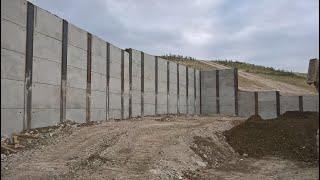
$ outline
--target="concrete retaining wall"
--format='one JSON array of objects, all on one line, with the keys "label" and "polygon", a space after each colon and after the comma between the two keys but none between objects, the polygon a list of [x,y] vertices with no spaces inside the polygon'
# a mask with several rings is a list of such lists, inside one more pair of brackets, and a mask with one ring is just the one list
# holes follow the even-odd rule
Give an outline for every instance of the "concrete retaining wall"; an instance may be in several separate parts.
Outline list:
[{"label": "concrete retaining wall", "polygon": [[86,122],[86,90],[87,82],[86,84],[87,74],[87,33],[79,28],[69,23],[68,28],[68,36],[67,67],[66,100],[66,119],[78,122]]},{"label": "concrete retaining wall", "polygon": [[177,64],[172,62],[169,62],[169,89],[168,102],[169,114],[177,114],[178,110],[178,105],[177,88]]},{"label": "concrete retaining wall", "polygon": [[91,120],[94,121],[99,121],[106,120],[107,116],[106,108],[107,104],[107,88],[106,84],[107,80],[107,60],[106,62],[107,54],[107,46],[105,42],[99,38],[93,35],[92,40],[92,61],[91,76],[92,80],[91,85]]},{"label": "concrete retaining wall", "polygon": [[123,50],[81,29],[54,15],[23,0],[1,0],[1,7],[1,128],[1,133],[9,135],[14,132],[19,132],[26,129],[49,126],[68,120],[76,121],[80,123],[113,119],[124,119],[132,117],[147,116],[162,114],[200,114],[209,115],[216,114],[233,115],[248,116],[256,113],[267,119],[275,117],[289,110],[318,111],[319,102],[317,96],[311,96],[291,97],[281,96],[276,92],[237,92],[237,71],[233,70],[203,71],[195,70],[179,64],[132,49]]},{"label": "concrete retaining wall", "polygon": [[187,112],[187,107],[186,90],[186,76],[187,70],[186,66],[180,65],[179,66],[179,96],[178,113],[181,114],[186,114]]},{"label": "concrete retaining wall", "polygon": [[144,115],[146,116],[150,116],[155,115],[155,56],[150,55],[146,53],[144,53],[144,92],[143,96],[144,108]]},{"label": "concrete retaining wall", "polygon": [[42,9],[35,7],[35,12],[33,40],[33,51],[32,84],[32,103],[31,107],[32,111],[31,118],[31,128],[34,128],[48,126],[56,124],[60,121],[60,97],[61,75],[61,64],[62,28],[62,19]]},{"label": "concrete retaining wall", "polygon": [[132,106],[131,104],[132,112],[132,116],[130,117],[136,117],[141,116],[141,52],[133,49],[130,49],[130,53],[132,69],[132,81],[131,96]]},{"label": "concrete retaining wall", "polygon": [[157,110],[156,114],[166,114],[168,113],[167,102],[168,101],[167,96],[167,81],[167,62],[165,59],[159,58],[158,59],[158,84],[157,103]]},{"label": "concrete retaining wall", "polygon": [[8,1],[10,0],[2,0],[1,3],[1,134],[9,134],[23,130],[24,122],[23,124],[24,116],[24,92],[25,70],[26,39],[26,27],[27,5],[26,1],[22,0]]},{"label": "concrete retaining wall", "polygon": [[241,91],[239,91],[239,116],[244,117],[249,117],[255,114],[255,92]]},{"label": "concrete retaining wall", "polygon": [[282,114],[288,111],[299,111],[299,96],[280,96],[280,113]]},{"label": "concrete retaining wall", "polygon": [[216,71],[202,71],[201,74],[201,114],[207,115],[218,114],[217,109],[217,103],[216,84]]},{"label": "concrete retaining wall", "polygon": [[303,108],[302,106],[303,111],[308,111],[319,112],[319,95],[305,95],[301,98],[303,98]]}]

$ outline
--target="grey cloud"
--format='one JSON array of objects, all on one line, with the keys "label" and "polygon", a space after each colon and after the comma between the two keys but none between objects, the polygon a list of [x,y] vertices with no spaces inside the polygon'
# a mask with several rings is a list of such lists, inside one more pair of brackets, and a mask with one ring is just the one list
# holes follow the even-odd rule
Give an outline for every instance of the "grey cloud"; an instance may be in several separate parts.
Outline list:
[{"label": "grey cloud", "polygon": [[203,59],[227,59],[241,60],[249,62],[283,69],[303,72],[307,71],[308,58],[319,57],[319,30],[318,26],[319,16],[318,2],[295,0],[263,0],[259,1],[247,0],[240,1],[206,0],[162,0],[142,0],[138,1],[130,0],[98,0],[94,1],[86,0],[81,1],[73,0],[32,0],[35,4],[68,20],[72,23],[122,48],[130,47],[144,51],[151,54],[159,55],[167,53],[175,53]]}]

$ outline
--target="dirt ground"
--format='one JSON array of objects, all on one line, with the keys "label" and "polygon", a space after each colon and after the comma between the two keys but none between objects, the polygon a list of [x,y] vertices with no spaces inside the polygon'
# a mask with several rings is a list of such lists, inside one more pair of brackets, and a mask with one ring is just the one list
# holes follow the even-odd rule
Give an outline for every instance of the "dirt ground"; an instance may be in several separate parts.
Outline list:
[{"label": "dirt ground", "polygon": [[227,142],[223,132],[241,123],[245,120],[238,117],[208,117],[173,116],[169,117],[162,117],[137,119],[115,122],[105,122],[84,126],[80,126],[76,124],[67,124],[55,129],[49,129],[46,133],[42,133],[39,139],[26,141],[26,148],[15,154],[1,155],[1,178],[6,179],[298,179],[318,179],[318,166],[282,159],[278,157],[265,157],[256,159],[236,153]]}]

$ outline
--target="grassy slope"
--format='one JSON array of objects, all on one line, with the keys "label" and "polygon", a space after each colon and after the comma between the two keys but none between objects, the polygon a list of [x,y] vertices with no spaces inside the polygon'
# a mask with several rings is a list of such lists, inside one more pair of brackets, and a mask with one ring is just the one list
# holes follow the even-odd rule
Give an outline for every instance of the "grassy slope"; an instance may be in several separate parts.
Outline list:
[{"label": "grassy slope", "polygon": [[[309,86],[306,82],[306,74],[304,73],[290,72],[282,70],[278,70],[273,68],[256,65],[248,63],[241,62],[235,61],[224,61],[218,60],[220,61],[213,61],[213,62],[229,67],[235,67],[239,69],[240,70],[251,73],[256,74],[262,77],[286,83],[300,87],[307,90],[311,92],[316,92],[315,88],[313,86]],[[209,70],[214,68],[210,67],[206,64],[191,57],[186,57],[178,55],[165,55],[160,57],[181,64],[191,67],[203,70]],[[252,81],[248,79],[243,78],[238,80],[251,84],[255,84],[259,86],[263,87],[263,83],[260,83]]]},{"label": "grassy slope", "polygon": [[309,86],[306,82],[306,74],[302,73],[298,73],[281,70],[278,70],[273,68],[256,65],[242,62],[234,61],[214,61],[214,62],[230,67],[235,67],[239,69],[240,70],[251,73],[257,74],[262,77],[278,81],[287,83],[293,85],[315,92],[315,88],[313,86]]}]

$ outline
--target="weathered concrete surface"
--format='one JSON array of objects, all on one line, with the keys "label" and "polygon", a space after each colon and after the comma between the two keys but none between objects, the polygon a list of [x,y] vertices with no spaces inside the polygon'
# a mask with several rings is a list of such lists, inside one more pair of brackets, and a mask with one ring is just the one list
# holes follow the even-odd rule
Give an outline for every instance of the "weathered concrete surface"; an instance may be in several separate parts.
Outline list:
[{"label": "weathered concrete surface", "polygon": [[255,99],[254,92],[244,91],[239,91],[239,116],[242,117],[250,117],[250,116],[255,114]]},{"label": "weathered concrete surface", "polygon": [[78,122],[86,122],[86,89],[87,67],[87,32],[69,23],[68,26],[68,43],[67,66],[67,76],[66,99],[66,120],[72,120]]},{"label": "weathered concrete surface", "polygon": [[299,111],[299,96],[282,96],[281,94],[280,99],[280,113],[282,114],[286,112],[287,111]]},{"label": "weathered concrete surface", "polygon": [[177,112],[177,104],[178,106],[177,97],[177,64],[173,62],[169,62],[169,89],[168,102],[169,114],[176,114]]},{"label": "weathered concrete surface", "polygon": [[106,106],[107,102],[106,85],[107,80],[106,79],[107,75],[106,50],[106,42],[99,38],[95,36],[92,36],[92,59],[91,80],[91,116],[90,120],[93,121],[99,121],[106,120]]},{"label": "weathered concrete surface", "polygon": [[219,86],[220,110],[220,114],[229,115],[235,115],[235,98],[234,79],[234,69],[228,69],[226,70],[220,70],[219,73]]},{"label": "weathered concrete surface", "polygon": [[144,99],[144,115],[149,116],[155,115],[155,56],[150,55],[146,53],[144,53]]},{"label": "weathered concrete surface", "polygon": [[187,112],[192,115],[195,114],[195,103],[194,99],[195,101],[194,92],[194,70],[193,68],[189,68],[188,71],[188,104],[187,108],[188,106],[188,110]]},{"label": "weathered concrete surface", "polygon": [[200,71],[198,70],[196,70],[196,95],[195,104],[196,110],[196,114],[200,114]]},{"label": "weathered concrete surface", "polygon": [[187,112],[187,106],[186,89],[186,66],[179,64],[179,113],[182,114],[186,114]]},{"label": "weathered concrete surface", "polygon": [[304,95],[303,98],[303,111],[308,111],[319,112],[319,95]]},{"label": "weathered concrete surface", "polygon": [[132,49],[132,93],[131,91],[132,97],[132,117],[136,117],[141,116],[141,52],[136,50]]},{"label": "weathered concrete surface", "polygon": [[10,0],[1,0],[1,135],[10,135],[14,132],[19,132],[23,130],[24,108],[24,89],[25,67],[26,36],[26,13],[27,9],[25,0],[18,0],[14,1]]},{"label": "weathered concrete surface", "polygon": [[276,100],[276,91],[260,91],[262,92],[258,92],[259,114],[263,119],[270,119],[275,118],[277,117]]},{"label": "weathered concrete surface", "polygon": [[110,45],[110,73],[109,92],[109,115],[110,119],[120,119],[121,117],[121,49],[111,44]]},{"label": "weathered concrete surface", "polygon": [[125,119],[129,117],[129,96],[130,92],[129,81],[129,53],[125,51],[124,52],[124,88],[123,97],[124,103],[123,108],[123,118],[125,118]]},{"label": "weathered concrete surface", "polygon": [[159,58],[158,59],[158,85],[157,104],[157,113],[160,114],[167,114],[167,62],[165,59]]},{"label": "weathered concrete surface", "polygon": [[202,114],[207,115],[217,114],[216,99],[216,71],[202,71],[201,74],[201,104]]},{"label": "weathered concrete surface", "polygon": [[35,21],[33,47],[33,59],[32,94],[33,92],[32,102],[31,128],[34,128],[50,126],[57,124],[60,120],[60,109],[61,75],[62,37],[62,19],[38,7],[35,7]]}]

